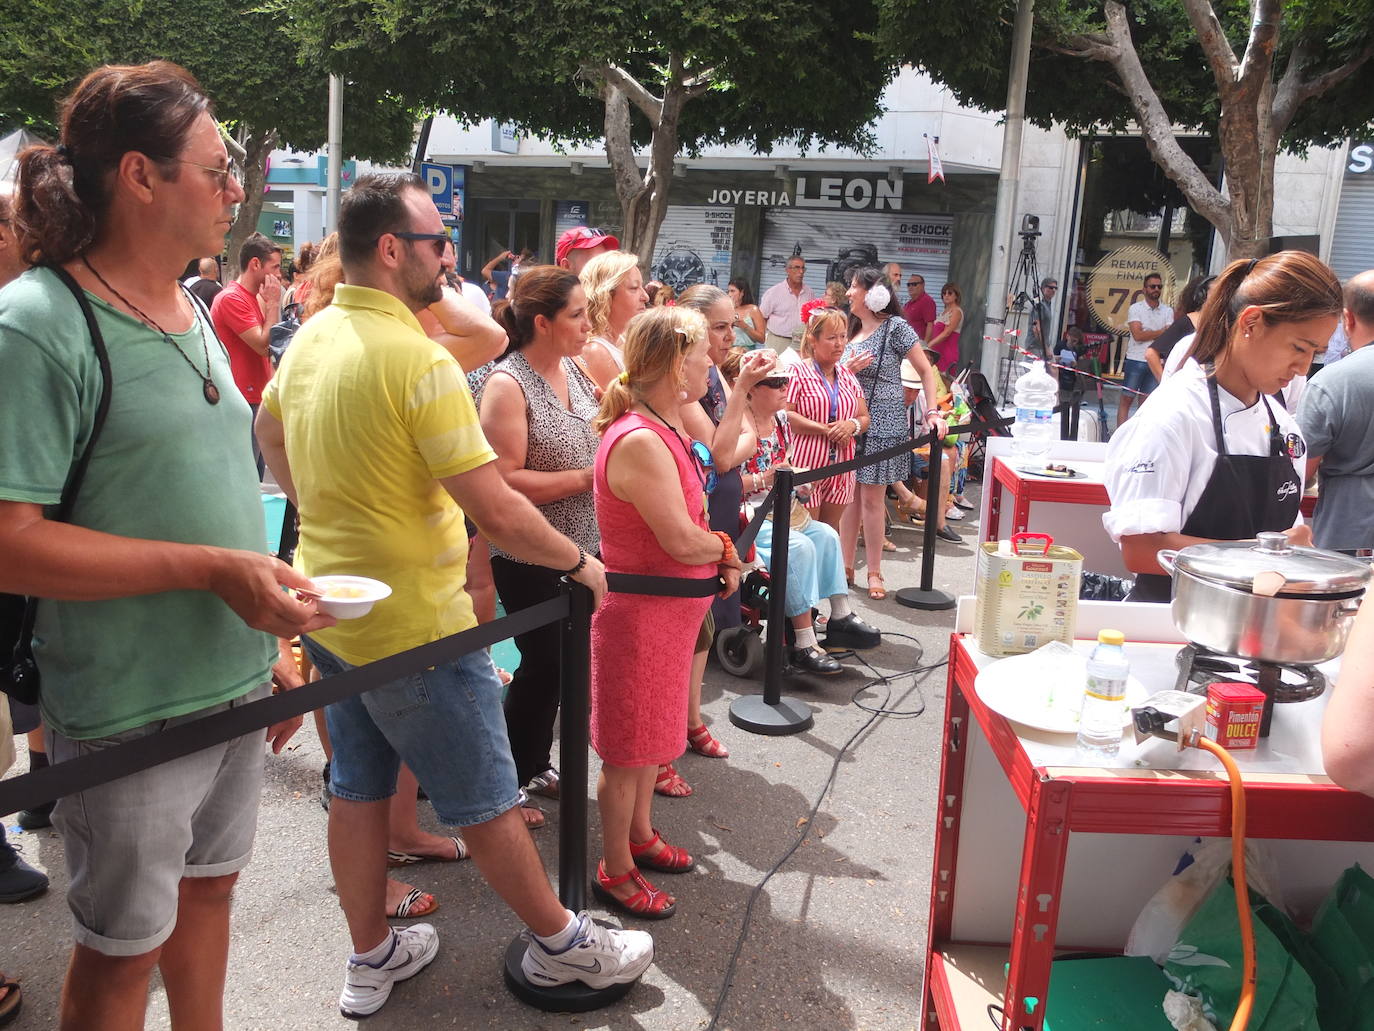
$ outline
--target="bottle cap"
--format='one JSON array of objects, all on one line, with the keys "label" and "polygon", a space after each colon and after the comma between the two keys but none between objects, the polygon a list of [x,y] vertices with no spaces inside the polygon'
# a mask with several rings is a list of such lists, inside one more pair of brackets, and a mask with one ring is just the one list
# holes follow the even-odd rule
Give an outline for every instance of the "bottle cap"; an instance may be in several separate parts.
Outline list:
[{"label": "bottle cap", "polygon": [[1098,638],[1099,643],[1115,646],[1122,646],[1125,640],[1124,633],[1118,630],[1110,629],[1104,629],[1099,631]]}]

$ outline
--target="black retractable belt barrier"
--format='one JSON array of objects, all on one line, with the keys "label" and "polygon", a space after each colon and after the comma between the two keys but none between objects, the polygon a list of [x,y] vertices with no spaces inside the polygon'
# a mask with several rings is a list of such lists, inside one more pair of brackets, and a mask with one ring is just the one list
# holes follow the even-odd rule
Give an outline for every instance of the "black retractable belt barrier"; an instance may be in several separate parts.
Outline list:
[{"label": "black retractable belt barrier", "polygon": [[904,588],[895,592],[895,600],[903,606],[930,611],[946,610],[956,606],[956,600],[952,594],[933,588],[933,579],[938,517],[936,513],[945,501],[941,487],[941,479],[944,447],[938,439],[929,446],[929,468],[926,492],[926,516],[923,531],[923,546],[920,588]]},{"label": "black retractable belt barrier", "polygon": [[9,814],[102,784],[265,728],[371,690],[419,670],[428,669],[562,618],[568,611],[568,598],[561,597],[542,602],[507,616],[323,680],[174,727],[163,732],[57,764],[0,783],[0,814]]},{"label": "black retractable belt barrier", "polygon": [[[754,539],[771,506],[773,521],[769,575],[769,628],[766,636],[764,695],[739,697],[730,707],[730,722],[744,730],[765,735],[782,735],[803,732],[815,723],[809,706],[781,696],[781,684],[786,666],[783,654],[788,541],[792,490],[797,486],[825,479],[891,458],[926,444],[931,444],[930,476],[937,492],[942,458],[940,442],[933,431],[917,437],[913,432],[912,438],[873,454],[858,454],[852,459],[804,472],[781,468],[776,471],[773,489],[743,534],[737,548],[743,553]],[[930,515],[929,501],[924,537],[921,588],[896,591],[897,601],[909,607],[933,610],[951,608],[957,603],[950,594],[933,589],[935,521]],[[1014,418],[976,420],[947,429],[946,437],[983,432],[1012,425]]]}]

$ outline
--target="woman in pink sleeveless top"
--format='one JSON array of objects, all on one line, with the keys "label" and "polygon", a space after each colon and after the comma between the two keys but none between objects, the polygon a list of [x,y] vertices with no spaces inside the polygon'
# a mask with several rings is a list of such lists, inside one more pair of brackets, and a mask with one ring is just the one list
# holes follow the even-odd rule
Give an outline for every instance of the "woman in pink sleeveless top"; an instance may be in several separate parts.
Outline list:
[{"label": "woman in pink sleeveless top", "polygon": [[[697,311],[674,307],[653,309],[633,318],[624,337],[625,372],[608,385],[595,426],[604,434],[596,459],[594,489],[603,560],[610,572],[725,581],[725,595],[738,586],[740,564],[727,535],[709,532],[705,509],[706,473],[695,459],[680,417],[681,404],[705,395],[709,363],[705,321]],[[684,752],[689,676],[694,644],[711,597],[680,598],[610,593],[592,617],[591,743],[604,763],[597,790],[603,830],[603,852],[592,890],[611,907],[642,917],[666,918],[675,912],[675,899],[646,880],[639,868],[683,874],[695,865],[687,851],[664,843],[651,821],[657,767],[679,757]]]}]

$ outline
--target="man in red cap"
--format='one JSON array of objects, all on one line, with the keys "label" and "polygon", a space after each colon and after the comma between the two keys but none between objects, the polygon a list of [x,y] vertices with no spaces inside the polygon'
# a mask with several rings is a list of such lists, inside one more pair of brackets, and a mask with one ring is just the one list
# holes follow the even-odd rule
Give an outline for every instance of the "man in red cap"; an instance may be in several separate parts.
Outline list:
[{"label": "man in red cap", "polygon": [[595,256],[619,249],[620,245],[617,238],[600,229],[581,226],[576,226],[564,232],[557,242],[555,250],[556,264],[579,275],[584,266]]}]

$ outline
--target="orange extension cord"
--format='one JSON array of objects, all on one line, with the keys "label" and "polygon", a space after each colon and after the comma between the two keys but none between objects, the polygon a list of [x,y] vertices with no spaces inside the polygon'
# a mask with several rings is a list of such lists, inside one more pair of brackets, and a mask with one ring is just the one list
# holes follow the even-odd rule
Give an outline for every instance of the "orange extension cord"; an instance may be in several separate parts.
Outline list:
[{"label": "orange extension cord", "polygon": [[1253,1008],[1256,985],[1256,962],[1254,937],[1245,866],[1245,834],[1246,802],[1240,770],[1226,749],[1210,739],[1199,736],[1196,740],[1197,746],[1209,751],[1221,762],[1229,777],[1232,805],[1232,874],[1243,953],[1243,978],[1240,998],[1228,1031],[1245,1031]]}]

